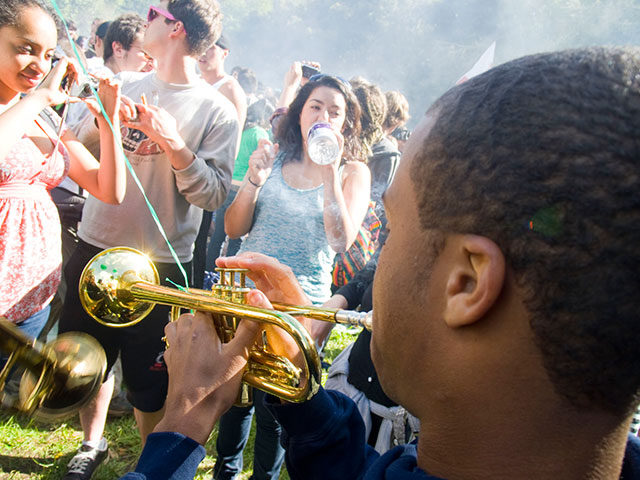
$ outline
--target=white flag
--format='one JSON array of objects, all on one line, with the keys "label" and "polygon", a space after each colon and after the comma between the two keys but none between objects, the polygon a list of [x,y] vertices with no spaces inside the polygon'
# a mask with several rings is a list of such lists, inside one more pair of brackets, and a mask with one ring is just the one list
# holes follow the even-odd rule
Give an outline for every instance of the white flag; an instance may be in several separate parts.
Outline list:
[{"label": "white flag", "polygon": [[494,41],[482,55],[469,71],[462,76],[456,83],[456,85],[460,84],[468,80],[473,77],[485,72],[490,69],[493,65],[495,53],[496,42]]}]

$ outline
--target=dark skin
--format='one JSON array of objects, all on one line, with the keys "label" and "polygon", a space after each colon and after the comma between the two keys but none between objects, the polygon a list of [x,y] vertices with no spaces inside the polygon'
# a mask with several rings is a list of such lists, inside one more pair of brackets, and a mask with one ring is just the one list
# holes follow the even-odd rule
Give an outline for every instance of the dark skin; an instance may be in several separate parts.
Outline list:
[{"label": "dark skin", "polygon": [[[523,287],[517,284],[502,251],[494,241],[483,236],[423,229],[419,226],[414,184],[410,173],[434,120],[428,116],[409,140],[407,152],[384,199],[391,232],[381,253],[374,284],[374,312],[372,342],[372,357],[385,392],[421,420],[421,433],[418,445],[418,467],[441,478],[615,479],[619,477],[631,417],[622,418],[600,411],[575,409],[557,393],[547,375],[530,328]],[[305,298],[290,269],[273,259],[255,254],[218,259],[218,266],[249,268],[258,288],[263,289],[271,299],[295,304],[304,302]],[[266,297],[252,295],[249,300],[268,308]]]}]

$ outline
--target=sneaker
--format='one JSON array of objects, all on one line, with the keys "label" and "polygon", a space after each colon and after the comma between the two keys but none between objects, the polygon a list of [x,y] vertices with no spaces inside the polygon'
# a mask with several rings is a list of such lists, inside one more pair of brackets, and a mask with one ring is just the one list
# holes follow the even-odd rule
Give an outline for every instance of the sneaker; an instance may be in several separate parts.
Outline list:
[{"label": "sneaker", "polygon": [[82,445],[75,456],[69,461],[67,474],[63,478],[63,480],[89,480],[97,467],[107,457],[108,449],[101,450],[87,445]]},{"label": "sneaker", "polygon": [[123,416],[127,414],[133,413],[133,407],[131,403],[127,400],[126,395],[123,390],[119,394],[112,398],[108,410],[108,415],[112,417],[119,417]]}]

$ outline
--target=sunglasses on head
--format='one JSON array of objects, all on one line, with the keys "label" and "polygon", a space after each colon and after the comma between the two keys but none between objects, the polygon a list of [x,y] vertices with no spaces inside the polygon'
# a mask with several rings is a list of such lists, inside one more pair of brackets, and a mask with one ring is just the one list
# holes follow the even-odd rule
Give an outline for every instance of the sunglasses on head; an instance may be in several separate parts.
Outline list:
[{"label": "sunglasses on head", "polygon": [[323,78],[331,78],[336,80],[343,84],[348,90],[352,89],[350,82],[346,80],[341,77],[328,74],[324,73],[318,73],[320,74],[315,74],[310,77],[309,76],[308,82],[315,82],[320,80]]},{"label": "sunglasses on head", "polygon": [[169,20],[174,21],[179,21],[169,12],[159,7],[154,6],[150,6],[147,15],[147,22],[151,22],[159,15],[164,17]]}]

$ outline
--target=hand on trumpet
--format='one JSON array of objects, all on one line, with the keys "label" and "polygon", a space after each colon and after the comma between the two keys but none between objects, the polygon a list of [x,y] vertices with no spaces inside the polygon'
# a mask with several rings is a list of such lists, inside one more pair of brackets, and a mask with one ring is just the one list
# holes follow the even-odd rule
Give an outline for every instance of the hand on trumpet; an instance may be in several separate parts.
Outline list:
[{"label": "hand on trumpet", "polygon": [[168,393],[165,405],[165,414],[154,430],[155,432],[172,431],[181,433],[204,445],[219,417],[230,408],[236,398],[239,389],[243,371],[246,364],[250,348],[255,342],[260,326],[252,321],[243,321],[239,327],[234,338],[228,343],[221,343],[209,313],[196,312],[195,314],[184,314],[175,322],[170,323],[164,328],[169,347],[164,355],[169,377]]},{"label": "hand on trumpet", "polygon": [[[298,282],[291,268],[283,264],[276,259],[263,254],[252,252],[246,252],[238,256],[232,257],[219,257],[216,262],[219,267],[234,268],[245,268],[249,270],[248,277],[254,281],[256,288],[264,292],[270,301],[302,306],[313,305]],[[297,317],[299,322],[303,325],[317,344],[324,344],[334,324],[323,321],[307,318]],[[334,308],[346,308],[347,303],[343,296],[337,295],[328,300],[323,306]]]},{"label": "hand on trumpet", "polygon": [[[301,305],[311,305],[311,302],[300,286],[291,268],[281,263],[276,258],[253,252],[247,252],[238,256],[232,257],[219,257],[216,261],[217,267],[228,268],[244,268],[249,270],[247,276],[254,281],[257,290],[250,291],[247,299],[248,305],[269,309],[274,309],[270,301]],[[267,334],[267,340],[269,344],[269,350],[276,354],[285,356],[293,361],[296,366],[301,367],[304,363],[299,348],[291,336],[287,335],[279,328],[267,325],[263,327]],[[296,317],[300,323],[308,332],[312,332],[312,326],[316,320],[300,317]]]},{"label": "hand on trumpet", "polygon": [[290,267],[281,263],[275,258],[255,252],[248,252],[232,257],[219,257],[216,261],[217,267],[228,268],[245,268],[249,270],[248,276],[255,284],[256,288],[264,293],[270,301],[286,303],[297,305],[311,305],[312,303],[302,289]]}]

